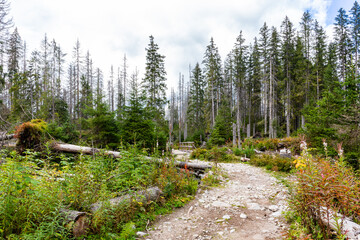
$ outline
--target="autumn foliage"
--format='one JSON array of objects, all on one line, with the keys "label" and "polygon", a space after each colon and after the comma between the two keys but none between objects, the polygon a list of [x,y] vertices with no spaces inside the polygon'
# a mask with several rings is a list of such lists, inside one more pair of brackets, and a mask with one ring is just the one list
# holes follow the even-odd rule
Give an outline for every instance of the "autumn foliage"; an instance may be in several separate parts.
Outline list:
[{"label": "autumn foliage", "polygon": [[[352,169],[345,164],[342,154],[341,145],[339,147],[339,159],[320,158],[314,157],[309,154],[305,142],[301,142],[303,151],[301,156],[295,161],[297,169],[295,186],[290,204],[292,208],[300,217],[303,225],[307,227],[309,232],[326,239],[331,238],[332,232],[330,231],[328,217],[331,215],[330,212],[336,213],[339,218],[339,226],[341,226],[341,218],[344,216],[348,217],[355,222],[360,222],[360,198],[359,194],[360,188],[360,181]],[[342,235],[340,228],[336,235]],[[328,221],[320,221],[321,218]]]}]

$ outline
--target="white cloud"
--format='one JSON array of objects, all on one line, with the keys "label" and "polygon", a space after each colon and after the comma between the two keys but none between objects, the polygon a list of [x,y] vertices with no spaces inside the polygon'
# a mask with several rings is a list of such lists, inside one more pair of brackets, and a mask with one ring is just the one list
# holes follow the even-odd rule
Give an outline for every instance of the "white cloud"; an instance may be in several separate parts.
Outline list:
[{"label": "white cloud", "polygon": [[180,1],[158,0],[137,0],[127,1],[105,0],[101,1],[85,0],[17,0],[12,2],[12,15],[21,35],[27,42],[30,49],[39,48],[41,40],[46,33],[60,44],[69,57],[72,55],[72,49],[77,38],[79,39],[84,53],[89,49],[95,64],[102,69],[106,78],[109,74],[111,65],[118,66],[126,52],[131,72],[137,66],[140,71],[140,77],[144,76],[145,50],[149,41],[148,36],[153,35],[160,48],[160,53],[166,56],[165,63],[168,75],[168,88],[175,87],[179,72],[183,72],[187,78],[189,64],[194,66],[197,61],[201,62],[210,37],[214,37],[215,42],[218,46],[223,60],[232,47],[238,34],[242,29],[248,43],[252,42],[254,37],[258,35],[259,29],[266,20],[268,27],[273,25],[278,28],[287,14],[296,27],[304,11],[309,8],[321,24],[325,24],[327,8],[330,4],[329,0],[224,0],[186,0]]}]

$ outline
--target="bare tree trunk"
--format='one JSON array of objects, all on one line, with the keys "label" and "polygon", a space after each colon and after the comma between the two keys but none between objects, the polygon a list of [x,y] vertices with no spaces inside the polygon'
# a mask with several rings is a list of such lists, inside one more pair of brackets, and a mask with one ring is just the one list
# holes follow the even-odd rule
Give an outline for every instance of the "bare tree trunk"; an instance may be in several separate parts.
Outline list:
[{"label": "bare tree trunk", "polygon": [[252,95],[250,90],[249,94],[249,98],[248,102],[249,100],[248,116],[249,132],[247,137],[249,138],[251,134],[251,122],[252,106]]},{"label": "bare tree trunk", "polygon": [[269,138],[274,138],[273,129],[273,82],[272,65],[272,60],[270,60],[270,78],[269,95]]},{"label": "bare tree trunk", "polygon": [[213,84],[214,84],[212,81],[211,92],[211,100],[212,104],[211,102],[212,106],[212,124],[211,128],[213,128],[215,123],[215,111],[214,96],[214,88]]},{"label": "bare tree trunk", "polygon": [[179,88],[178,90],[179,94],[178,98],[179,110],[179,143],[181,143],[182,136],[181,138],[182,132],[182,88],[181,73],[179,73]]},{"label": "bare tree trunk", "polygon": [[124,54],[123,65],[123,73],[122,71],[123,75],[123,97],[124,101],[123,105],[125,106],[126,100],[126,84],[127,80],[126,82],[127,78],[127,61],[126,54]]},{"label": "bare tree trunk", "polygon": [[287,84],[286,89],[287,87],[286,100],[286,127],[287,137],[291,136],[290,135],[290,109],[291,111],[290,104],[290,86],[289,71],[288,69],[288,73],[287,76],[288,74]]},{"label": "bare tree trunk", "polygon": [[268,132],[268,128],[267,130],[268,126],[268,84],[266,78],[264,80],[264,134],[266,135]]},{"label": "bare tree trunk", "polygon": [[237,102],[237,128],[238,146],[240,149],[241,145],[241,118],[240,105],[241,107],[240,101],[241,89],[242,88],[238,87]]},{"label": "bare tree trunk", "polygon": [[234,123],[232,124],[233,132],[233,147],[237,146],[236,145],[236,124]]}]

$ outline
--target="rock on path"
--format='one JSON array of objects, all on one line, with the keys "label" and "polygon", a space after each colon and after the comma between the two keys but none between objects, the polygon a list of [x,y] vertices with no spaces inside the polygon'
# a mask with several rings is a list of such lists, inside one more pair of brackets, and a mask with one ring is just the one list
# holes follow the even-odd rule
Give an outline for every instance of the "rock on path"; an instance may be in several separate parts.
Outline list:
[{"label": "rock on path", "polygon": [[154,224],[146,236],[141,239],[156,240],[171,240],[182,239],[186,240],[223,239],[244,239],[248,240],[277,239],[281,239],[286,227],[287,227],[280,213],[286,209],[286,201],[287,191],[285,187],[278,183],[276,179],[267,173],[262,169],[241,163],[227,164],[224,163],[220,166],[228,172],[229,178],[227,182],[223,184],[224,186],[203,191],[199,191],[194,200],[189,203],[183,208],[175,210],[172,214],[165,216],[161,216],[158,221]]}]

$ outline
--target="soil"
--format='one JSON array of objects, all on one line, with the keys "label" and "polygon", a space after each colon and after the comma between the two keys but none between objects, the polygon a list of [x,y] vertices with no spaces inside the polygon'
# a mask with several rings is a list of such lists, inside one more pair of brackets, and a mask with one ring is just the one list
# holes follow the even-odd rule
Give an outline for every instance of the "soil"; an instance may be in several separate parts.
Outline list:
[{"label": "soil", "polygon": [[272,176],[263,169],[254,167],[243,163],[224,163],[219,164],[228,174],[228,179],[224,179],[222,186],[212,188],[205,190],[200,189],[193,200],[184,207],[177,209],[171,214],[164,216],[160,216],[156,222],[149,229],[148,234],[141,238],[149,240],[171,240],[182,239],[186,240],[225,239],[267,240],[274,239],[282,239],[287,227],[287,226],[281,213],[287,209],[287,188],[281,184]]}]

